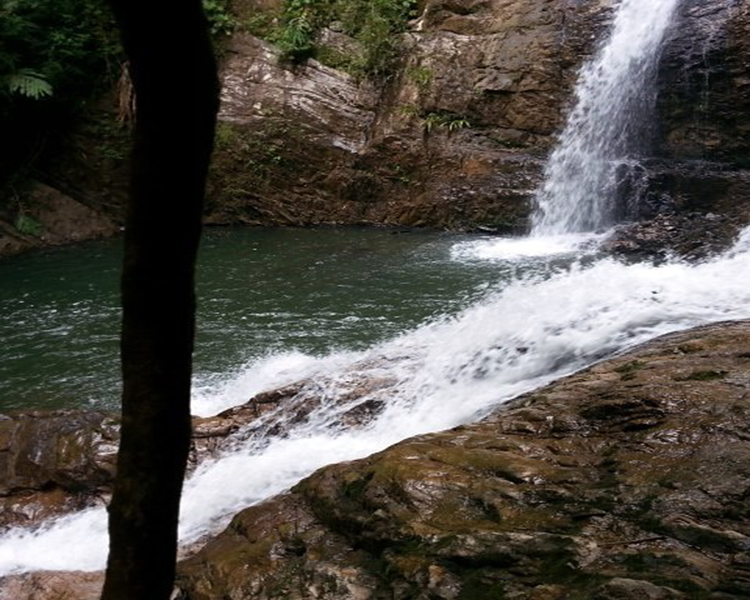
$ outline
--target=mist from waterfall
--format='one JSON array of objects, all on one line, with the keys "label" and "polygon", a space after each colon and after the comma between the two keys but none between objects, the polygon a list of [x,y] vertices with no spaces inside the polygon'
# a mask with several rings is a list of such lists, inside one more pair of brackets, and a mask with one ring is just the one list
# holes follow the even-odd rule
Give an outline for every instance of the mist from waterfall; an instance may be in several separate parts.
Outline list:
[{"label": "mist from waterfall", "polygon": [[544,181],[536,195],[536,210],[532,220],[532,236],[538,237],[595,231],[613,225],[617,218],[616,193],[618,172],[644,148],[653,116],[657,90],[655,81],[658,62],[680,0],[622,0],[616,12],[609,36],[604,39],[594,57],[582,67],[576,87],[573,106],[563,130],[545,168]]}]

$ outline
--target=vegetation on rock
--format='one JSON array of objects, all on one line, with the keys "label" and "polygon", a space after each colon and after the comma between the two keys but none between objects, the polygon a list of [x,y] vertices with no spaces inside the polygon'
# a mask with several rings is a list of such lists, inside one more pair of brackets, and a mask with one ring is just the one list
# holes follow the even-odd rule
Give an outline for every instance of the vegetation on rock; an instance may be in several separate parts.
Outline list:
[{"label": "vegetation on rock", "polygon": [[[392,74],[399,55],[399,34],[406,30],[407,22],[415,16],[416,0],[285,0],[281,13],[277,16],[275,25],[269,26],[269,18],[255,15],[246,27],[252,32],[273,42],[281,49],[283,59],[293,63],[300,63],[310,58],[316,58],[327,64],[344,70],[356,76],[382,80]],[[320,43],[320,34],[325,27],[354,39],[360,52],[352,54],[333,49]]]}]

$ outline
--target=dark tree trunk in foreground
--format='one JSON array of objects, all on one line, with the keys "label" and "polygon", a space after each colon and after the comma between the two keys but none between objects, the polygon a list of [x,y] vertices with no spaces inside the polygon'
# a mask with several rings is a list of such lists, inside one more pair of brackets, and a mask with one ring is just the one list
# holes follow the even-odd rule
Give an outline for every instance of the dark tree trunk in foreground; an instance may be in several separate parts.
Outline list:
[{"label": "dark tree trunk in foreground", "polygon": [[111,0],[130,63],[137,101],[137,108],[130,203],[125,232],[125,258],[122,285],[123,318],[121,348],[123,378],[122,431],[115,486],[109,517],[110,546],[103,600],[168,600],[172,590],[175,568],[179,504],[190,441],[190,386],[195,314],[194,269],[199,240],[206,173],[211,152],[218,100],[218,86],[215,64],[200,0],[183,0],[154,3],[143,0]]}]

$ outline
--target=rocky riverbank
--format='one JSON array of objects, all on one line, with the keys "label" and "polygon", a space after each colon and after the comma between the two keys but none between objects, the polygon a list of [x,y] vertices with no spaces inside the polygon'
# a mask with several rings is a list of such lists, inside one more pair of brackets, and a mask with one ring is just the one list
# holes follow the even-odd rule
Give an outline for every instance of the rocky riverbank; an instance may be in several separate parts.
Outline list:
[{"label": "rocky riverbank", "polygon": [[[408,440],[369,458],[323,468],[285,494],[239,513],[228,528],[180,566],[178,586],[182,599],[257,598],[313,599],[438,598],[453,599],[686,598],[739,599],[750,595],[750,532],[747,508],[750,479],[750,321],[712,325],[661,338],[510,402],[482,422]],[[0,421],[6,468],[3,477],[6,504],[37,486],[45,493],[69,494],[101,489],[110,471],[114,432],[108,417],[77,415],[30,416]],[[197,423],[196,453],[214,452],[230,434],[271,410],[294,405],[296,386],[254,398],[248,405]],[[42,600],[63,592],[81,600],[96,597],[96,575],[38,573],[7,577],[0,581],[0,598]],[[46,466],[23,470],[32,455],[37,461],[44,445]],[[85,459],[72,450],[82,446],[96,450]],[[40,473],[37,483],[29,483],[26,473]],[[59,432],[44,441],[39,430]],[[65,431],[79,431],[73,442]],[[33,437],[17,433],[35,430]]]}]

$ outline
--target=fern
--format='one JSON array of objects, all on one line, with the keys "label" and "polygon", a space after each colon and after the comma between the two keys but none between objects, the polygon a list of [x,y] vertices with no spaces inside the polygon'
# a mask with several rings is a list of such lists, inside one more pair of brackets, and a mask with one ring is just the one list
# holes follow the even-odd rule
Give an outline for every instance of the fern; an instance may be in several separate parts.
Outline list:
[{"label": "fern", "polygon": [[21,234],[38,237],[42,233],[43,227],[41,223],[30,217],[20,213],[15,222],[15,227]]},{"label": "fern", "polygon": [[22,69],[5,76],[0,80],[8,92],[12,94],[18,94],[29,98],[38,99],[51,96],[53,91],[51,84],[45,79],[43,75],[31,69]]}]

